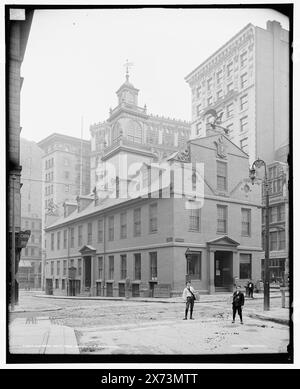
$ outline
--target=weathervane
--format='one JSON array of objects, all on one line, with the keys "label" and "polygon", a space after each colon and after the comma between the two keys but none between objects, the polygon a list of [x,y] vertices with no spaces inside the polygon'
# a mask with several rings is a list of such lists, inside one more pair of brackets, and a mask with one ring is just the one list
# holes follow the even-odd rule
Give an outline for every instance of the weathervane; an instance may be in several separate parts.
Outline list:
[{"label": "weathervane", "polygon": [[128,62],[128,59],[127,59],[125,64],[123,65],[126,66],[126,78],[128,82],[129,76],[129,69],[135,65],[131,62]]}]

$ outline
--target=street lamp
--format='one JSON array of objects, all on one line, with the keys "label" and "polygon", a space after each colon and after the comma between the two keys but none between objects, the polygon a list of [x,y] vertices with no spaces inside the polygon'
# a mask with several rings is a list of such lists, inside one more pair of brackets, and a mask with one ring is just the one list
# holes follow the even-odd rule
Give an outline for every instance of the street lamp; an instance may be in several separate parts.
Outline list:
[{"label": "street lamp", "polygon": [[251,180],[253,186],[256,175],[256,170],[263,166],[265,171],[264,180],[265,194],[266,198],[265,203],[265,249],[264,272],[264,310],[266,311],[270,310],[270,298],[269,263],[269,188],[266,163],[262,160],[258,158],[258,159],[254,161],[250,170],[249,171],[249,176]]}]

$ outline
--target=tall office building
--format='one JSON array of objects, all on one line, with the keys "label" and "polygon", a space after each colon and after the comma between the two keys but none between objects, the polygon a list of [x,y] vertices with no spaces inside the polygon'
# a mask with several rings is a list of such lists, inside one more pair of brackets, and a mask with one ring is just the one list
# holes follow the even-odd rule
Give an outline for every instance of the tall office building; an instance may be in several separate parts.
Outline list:
[{"label": "tall office building", "polygon": [[43,151],[39,148],[35,142],[21,138],[20,143],[20,159],[22,167],[21,208],[21,226],[22,230],[31,230],[31,235],[26,247],[21,251],[21,260],[19,266],[19,280],[20,288],[40,288],[41,284],[42,238],[42,205],[41,201],[42,191],[42,159]]},{"label": "tall office building", "polygon": [[266,29],[249,24],[240,31],[194,70],[185,78],[191,89],[192,95],[192,137],[205,136],[207,122],[211,121],[211,115],[205,113],[210,109],[214,109],[221,117],[222,125],[228,129],[229,138],[249,155],[250,164],[259,156],[269,164],[275,160],[275,154],[278,149],[285,150],[285,162],[287,158],[289,139],[289,31],[282,28],[280,23],[276,21],[268,21]]},{"label": "tall office building", "polygon": [[39,142],[38,145],[44,152],[42,160],[42,168],[43,186],[41,199],[42,203],[43,249],[42,274],[44,270],[45,250],[44,229],[48,222],[52,219],[59,216],[59,212],[65,201],[69,201],[76,200],[77,195],[87,195],[90,191],[90,141],[84,140],[75,137],[54,133]]}]

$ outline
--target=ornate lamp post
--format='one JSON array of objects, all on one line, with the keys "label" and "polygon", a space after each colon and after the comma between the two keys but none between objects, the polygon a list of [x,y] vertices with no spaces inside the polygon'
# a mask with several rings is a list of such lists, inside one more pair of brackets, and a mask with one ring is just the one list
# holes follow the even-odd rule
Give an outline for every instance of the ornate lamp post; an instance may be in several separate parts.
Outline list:
[{"label": "ornate lamp post", "polygon": [[265,249],[264,272],[264,310],[266,311],[270,310],[270,297],[269,262],[269,187],[267,173],[267,168],[266,163],[262,160],[258,158],[258,159],[254,161],[251,168],[249,172],[249,176],[251,180],[253,186],[256,175],[256,170],[264,166],[265,171],[264,180],[265,194],[266,198],[265,203]]}]

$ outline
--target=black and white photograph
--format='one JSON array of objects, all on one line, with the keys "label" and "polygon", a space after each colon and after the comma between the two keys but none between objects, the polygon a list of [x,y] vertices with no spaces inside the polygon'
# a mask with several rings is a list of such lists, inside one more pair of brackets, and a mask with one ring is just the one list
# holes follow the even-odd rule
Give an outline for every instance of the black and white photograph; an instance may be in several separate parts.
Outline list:
[{"label": "black and white photograph", "polygon": [[115,363],[163,362],[292,364],[294,356],[293,297],[293,148],[292,144],[293,90],[293,4],[238,5],[89,5],[5,4],[5,138],[6,200],[3,204],[5,215],[6,265],[3,271],[6,288],[6,363]]}]

